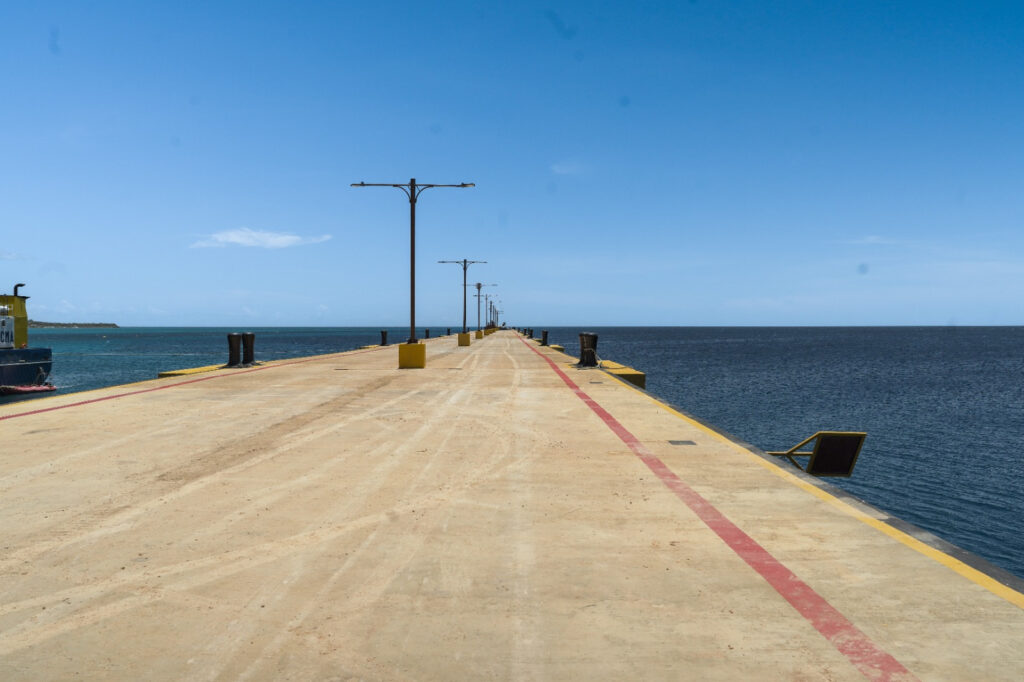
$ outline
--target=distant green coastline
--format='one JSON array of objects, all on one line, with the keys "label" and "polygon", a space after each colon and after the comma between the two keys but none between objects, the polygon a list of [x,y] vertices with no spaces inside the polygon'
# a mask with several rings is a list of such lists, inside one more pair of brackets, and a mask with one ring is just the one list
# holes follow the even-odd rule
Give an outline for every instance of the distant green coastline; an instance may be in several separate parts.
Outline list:
[{"label": "distant green coastline", "polygon": [[118,325],[114,323],[71,323],[49,322],[30,320],[28,322],[29,328],[118,328]]}]

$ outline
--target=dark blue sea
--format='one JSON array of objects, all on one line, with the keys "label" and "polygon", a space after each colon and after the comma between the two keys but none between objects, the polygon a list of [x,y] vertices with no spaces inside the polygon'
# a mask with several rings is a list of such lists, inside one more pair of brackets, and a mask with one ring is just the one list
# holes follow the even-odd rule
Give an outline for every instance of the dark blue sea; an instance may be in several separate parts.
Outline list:
[{"label": "dark blue sea", "polygon": [[[981,556],[1022,578],[1024,573],[1024,327],[746,328],[612,327],[585,329],[599,334],[598,355],[645,371],[648,391],[691,414],[765,450],[784,450],[819,430],[862,430],[869,434],[852,479],[828,479],[866,501]],[[53,381],[63,393],[154,378],[159,371],[221,363],[226,359],[227,329],[190,328],[32,330],[32,346],[50,346],[54,352]],[[335,352],[379,342],[379,328],[256,329],[256,359],[268,360]],[[563,344],[569,354],[577,354],[579,328],[550,328],[550,342]],[[402,341],[408,330],[390,329],[390,341]]]}]

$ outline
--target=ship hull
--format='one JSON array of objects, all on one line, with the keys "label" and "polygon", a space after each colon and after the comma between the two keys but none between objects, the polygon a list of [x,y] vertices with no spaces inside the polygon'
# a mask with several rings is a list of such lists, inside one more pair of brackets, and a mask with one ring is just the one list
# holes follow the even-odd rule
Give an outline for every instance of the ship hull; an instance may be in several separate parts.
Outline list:
[{"label": "ship hull", "polygon": [[0,350],[0,395],[29,395],[45,393],[55,389],[47,382],[52,368],[52,354],[50,348],[28,348]]}]

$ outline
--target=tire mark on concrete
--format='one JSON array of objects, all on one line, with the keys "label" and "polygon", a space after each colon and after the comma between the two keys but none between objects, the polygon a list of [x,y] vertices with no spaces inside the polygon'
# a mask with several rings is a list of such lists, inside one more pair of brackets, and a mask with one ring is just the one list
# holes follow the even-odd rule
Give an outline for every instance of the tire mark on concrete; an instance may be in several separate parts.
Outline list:
[{"label": "tire mark on concrete", "polygon": [[[249,456],[248,459],[230,456],[220,459],[221,463],[232,460],[237,463],[225,468],[214,468],[202,477],[194,477],[183,482],[165,479],[161,482],[170,484],[147,500],[117,507],[114,513],[98,518],[89,516],[85,523],[91,526],[90,530],[72,536],[62,535],[16,550],[0,561],[0,571],[16,566],[54,549],[93,539],[100,536],[128,529],[134,521],[171,501],[193,493],[227,475],[238,473],[304,444],[312,436],[298,437],[288,431],[287,424],[297,424],[286,420],[270,428],[280,427],[275,431],[277,446],[268,448],[256,448],[256,442],[266,431],[229,444],[225,448]],[[398,396],[377,406],[353,418],[363,418],[402,400],[405,396]],[[331,425],[324,431],[336,431],[353,420],[349,419]],[[307,426],[316,420],[301,420],[298,429]],[[378,380],[370,382],[379,388],[390,382]],[[321,409],[318,418],[332,415],[331,411]],[[345,396],[345,402],[351,402],[351,396]]]},{"label": "tire mark on concrete", "polygon": [[[0,654],[17,650],[72,629],[76,629],[161,598],[162,592],[154,589],[152,582],[178,577],[177,581],[165,589],[191,589],[278,559],[293,553],[305,551],[311,546],[318,546],[359,529],[384,523],[394,517],[415,509],[423,510],[447,503],[452,495],[452,487],[465,488],[494,474],[490,467],[482,467],[461,479],[453,479],[443,490],[408,501],[384,511],[331,527],[320,528],[285,539],[261,544],[252,547],[171,565],[152,567],[130,576],[121,576],[62,591],[42,597],[6,605],[0,609],[0,615],[72,599],[78,602],[103,597],[113,589],[128,589],[133,592],[148,591],[149,597],[144,598],[137,595],[95,608],[77,612],[55,623],[45,624],[38,623],[38,616],[0,635]],[[418,436],[428,428],[426,424],[417,431]],[[51,617],[58,614],[51,610]]]}]

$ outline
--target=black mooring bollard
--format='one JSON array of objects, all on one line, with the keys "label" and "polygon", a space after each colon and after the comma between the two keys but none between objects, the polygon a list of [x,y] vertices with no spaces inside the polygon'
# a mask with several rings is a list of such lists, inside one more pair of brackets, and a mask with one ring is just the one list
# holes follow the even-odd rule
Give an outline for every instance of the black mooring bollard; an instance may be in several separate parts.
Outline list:
[{"label": "black mooring bollard", "polygon": [[548,330],[542,330],[541,335],[541,345],[544,346],[548,346]]},{"label": "black mooring bollard", "polygon": [[449,335],[450,336],[452,332],[451,333],[451,328],[447,328],[447,335]]},{"label": "black mooring bollard", "polygon": [[240,363],[241,334],[237,333],[228,333],[227,337],[229,352],[228,367],[237,367]]},{"label": "black mooring bollard", "polygon": [[388,345],[388,334],[387,330],[381,330],[380,333],[381,337],[381,341],[380,346],[384,346]]},{"label": "black mooring bollard", "polygon": [[429,339],[430,337],[430,330],[431,329],[427,328],[425,330],[425,337],[423,338]]},{"label": "black mooring bollard", "polygon": [[598,366],[597,351],[598,334],[590,332],[583,332],[579,334],[580,354],[579,366],[594,367]]},{"label": "black mooring bollard", "polygon": [[251,332],[246,332],[242,334],[243,356],[243,366],[249,366],[254,364],[254,344],[255,334]]}]

